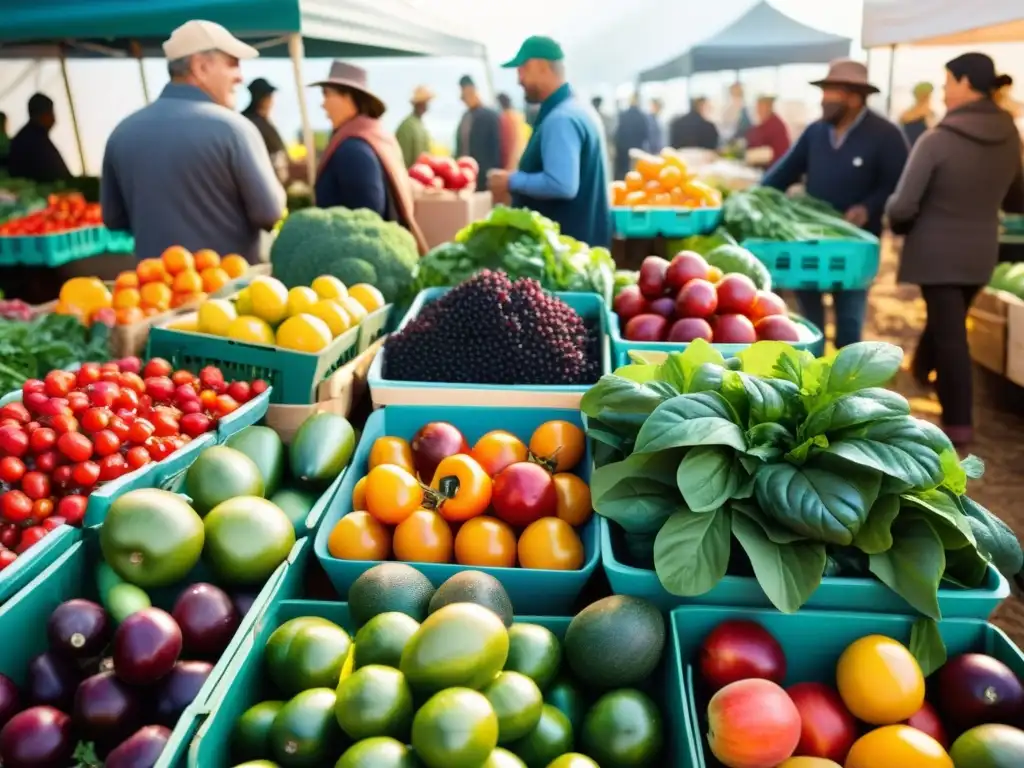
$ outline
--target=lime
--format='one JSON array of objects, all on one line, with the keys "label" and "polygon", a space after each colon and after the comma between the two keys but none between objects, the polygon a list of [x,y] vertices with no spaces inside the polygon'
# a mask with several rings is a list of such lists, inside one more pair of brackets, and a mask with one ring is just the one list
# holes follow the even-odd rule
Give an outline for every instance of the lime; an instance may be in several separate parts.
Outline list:
[{"label": "lime", "polygon": [[505,749],[498,746],[490,755],[482,768],[528,768],[517,756]]},{"label": "lime", "polygon": [[499,722],[499,742],[505,744],[519,739],[530,733],[536,726],[540,719],[543,701],[540,690],[532,679],[520,673],[507,671],[499,673],[482,691],[491,703]]},{"label": "lime", "polygon": [[340,681],[336,693],[335,715],[342,730],[355,740],[379,736],[390,736],[402,739],[407,737],[413,714],[412,695],[403,675],[396,669],[380,665],[368,665],[354,672]]},{"label": "lime", "polygon": [[372,664],[382,665],[399,668],[402,652],[409,639],[416,633],[420,626],[419,622],[405,614],[396,612],[387,612],[374,617],[359,630],[355,638],[354,665],[356,669]]},{"label": "lime", "polygon": [[399,741],[389,737],[375,737],[360,741],[348,749],[335,764],[335,768],[417,768],[417,761],[409,748]]},{"label": "lime", "polygon": [[661,750],[663,741],[662,722],[658,709],[648,696],[634,689],[623,689],[604,694],[594,705],[586,716],[582,731],[581,743],[587,754],[592,756],[600,765],[617,766],[644,766],[653,764]]},{"label": "lime", "polygon": [[456,687],[441,691],[429,699],[415,715],[412,728],[412,746],[418,758],[429,768],[479,768],[497,746],[498,732],[498,720],[488,700],[477,691]]},{"label": "lime", "polygon": [[294,526],[285,513],[268,500],[254,496],[240,496],[223,502],[210,511],[204,520],[205,538],[204,554],[217,574],[225,581],[232,584],[262,584],[286,560],[296,540]]},{"label": "lime", "polygon": [[559,641],[551,631],[541,625],[526,623],[514,623],[509,630],[509,653],[504,670],[519,672],[533,679],[542,690],[546,689],[558,672],[562,656],[562,650]]},{"label": "lime", "polygon": [[256,704],[245,711],[235,724],[232,736],[232,754],[245,759],[257,759],[270,752],[269,732],[274,719],[284,705],[284,701],[266,701]]},{"label": "lime", "polygon": [[523,738],[509,745],[509,748],[529,766],[545,766],[558,757],[573,749],[573,731],[568,718],[553,706],[545,704],[542,709],[540,718],[535,728]]},{"label": "lime", "polygon": [[270,680],[282,691],[291,694],[310,688],[329,687],[333,690],[337,686],[351,653],[352,641],[347,632],[339,626],[325,619],[317,617],[300,617],[286,622],[277,628],[268,639],[265,652],[265,662]]}]

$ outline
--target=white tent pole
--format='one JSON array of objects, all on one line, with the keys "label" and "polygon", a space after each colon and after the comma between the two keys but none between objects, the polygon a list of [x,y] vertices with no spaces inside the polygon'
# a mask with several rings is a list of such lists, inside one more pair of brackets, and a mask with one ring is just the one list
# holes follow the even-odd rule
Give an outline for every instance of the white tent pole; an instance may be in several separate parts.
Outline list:
[{"label": "white tent pole", "polygon": [[133,40],[131,43],[131,54],[137,60],[139,71],[140,80],[142,88],[145,104],[149,104],[151,100],[149,89],[144,66],[143,50],[138,41]]},{"label": "white tent pole", "polygon": [[87,170],[85,153],[71,89],[67,66],[66,51],[64,46],[61,46],[60,62],[62,75],[74,133],[83,175],[87,175]]},{"label": "white tent pole", "polygon": [[303,141],[306,151],[306,159],[308,180],[312,195],[316,174],[316,158],[314,137],[304,93],[306,86],[302,73],[302,62],[304,58],[304,44],[300,33],[294,33],[289,36],[288,43],[289,54],[292,62],[295,84],[297,89],[302,129]]},{"label": "white tent pole", "polygon": [[886,115],[891,117],[893,102],[894,78],[896,52],[897,46],[894,44],[890,46],[890,51],[888,77],[886,104]]},{"label": "white tent pole", "polygon": [[496,101],[497,93],[489,55],[486,49],[485,50],[482,59],[485,70],[485,76],[490,93],[492,103]]}]

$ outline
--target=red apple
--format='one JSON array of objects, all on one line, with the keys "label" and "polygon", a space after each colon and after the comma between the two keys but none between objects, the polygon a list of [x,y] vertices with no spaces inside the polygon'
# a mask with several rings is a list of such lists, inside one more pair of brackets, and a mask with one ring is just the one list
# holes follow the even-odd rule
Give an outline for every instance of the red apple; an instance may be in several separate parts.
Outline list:
[{"label": "red apple", "polygon": [[718,297],[718,311],[723,314],[738,314],[749,315],[757,297],[757,288],[751,279],[745,275],[737,273],[731,273],[725,275],[716,285]]},{"label": "red apple", "polygon": [[667,342],[687,343],[699,338],[711,343],[713,336],[712,328],[707,321],[702,318],[681,318],[674,323],[668,331]]},{"label": "red apple", "polygon": [[435,174],[442,177],[454,170],[458,167],[454,160],[449,157],[431,157],[429,163]]},{"label": "red apple", "polygon": [[647,302],[641,293],[639,287],[634,285],[624,287],[615,298],[613,302],[613,309],[623,324],[634,316],[647,312]]},{"label": "red apple", "polygon": [[714,314],[718,305],[718,298],[715,286],[704,278],[696,278],[691,280],[679,291],[675,304],[676,313],[681,317],[692,317],[707,318]]},{"label": "red apple", "polygon": [[475,179],[479,174],[479,164],[475,159],[469,156],[462,156],[456,159],[457,165],[462,168],[471,170]]},{"label": "red apple", "polygon": [[414,465],[419,478],[424,482],[430,482],[438,465],[443,459],[456,454],[470,454],[470,448],[462,433],[453,425],[447,422],[437,421],[424,425],[415,435],[410,444]]},{"label": "red apple", "polygon": [[714,691],[737,681],[752,678],[766,679],[780,684],[785,679],[787,664],[782,647],[770,632],[755,621],[738,619],[725,621],[719,624],[703,641],[700,653],[700,669],[703,679]]},{"label": "red apple", "polygon": [[925,701],[920,710],[905,721],[905,724],[923,732],[935,739],[945,749],[949,749],[949,741],[947,732],[936,710],[932,705]]},{"label": "red apple", "polygon": [[638,285],[642,294],[647,298],[652,299],[665,295],[665,276],[669,264],[666,260],[656,256],[648,256],[643,261],[639,272]]},{"label": "red apple", "polygon": [[732,683],[716,693],[708,704],[708,744],[715,757],[727,768],[774,768],[793,755],[801,736],[801,719],[799,711],[785,691],[774,682],[760,679],[749,679]]},{"label": "red apple", "polygon": [[791,342],[799,342],[801,337],[798,326],[789,317],[782,315],[771,315],[762,318],[755,323],[754,328],[758,340],[773,340]]},{"label": "red apple", "polygon": [[772,292],[759,290],[749,313],[750,319],[755,322],[760,318],[772,315],[787,315],[787,308],[783,298]]},{"label": "red apple", "polygon": [[802,723],[801,737],[795,755],[825,758],[841,763],[845,761],[847,754],[859,734],[856,720],[846,707],[837,691],[825,684],[809,682],[792,686],[786,690],[800,714]]},{"label": "red apple", "polygon": [[660,315],[670,320],[676,309],[676,302],[670,297],[665,296],[651,301],[649,305],[648,313]]},{"label": "red apple", "polygon": [[701,255],[692,251],[681,251],[673,257],[666,271],[665,282],[671,290],[677,291],[685,286],[689,281],[697,279],[706,280],[708,275],[709,265]]},{"label": "red apple", "polygon": [[667,319],[661,315],[651,314],[642,314],[634,317],[628,321],[624,330],[624,338],[633,341],[643,341],[656,342],[665,340],[668,323]]},{"label": "red apple", "polygon": [[726,343],[751,344],[759,339],[753,325],[747,317],[741,314],[725,314],[716,316],[713,325],[715,343]]},{"label": "red apple", "polygon": [[471,176],[475,183],[475,177],[467,173],[464,169],[459,168],[449,173],[445,178],[446,188],[453,191],[457,191],[466,188],[469,184]]},{"label": "red apple", "polygon": [[423,152],[416,158],[416,164],[422,164],[431,167],[433,162],[433,156],[428,152]]},{"label": "red apple", "polygon": [[421,163],[416,163],[409,168],[409,177],[425,185],[429,186],[435,177],[433,169],[428,165]]}]

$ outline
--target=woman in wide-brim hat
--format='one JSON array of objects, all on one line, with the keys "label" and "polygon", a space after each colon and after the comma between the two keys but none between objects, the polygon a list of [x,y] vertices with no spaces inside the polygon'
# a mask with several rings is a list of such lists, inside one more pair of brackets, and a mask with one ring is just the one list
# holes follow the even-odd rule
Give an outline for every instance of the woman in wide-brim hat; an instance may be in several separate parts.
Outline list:
[{"label": "woman in wide-brim hat", "polygon": [[415,220],[412,191],[400,147],[393,134],[385,129],[380,120],[386,109],[384,102],[369,89],[365,70],[344,62],[336,61],[332,63],[328,77],[310,85],[323,89],[323,109],[332,123],[333,135],[319,162],[315,186],[316,204],[321,207],[365,208],[374,211],[387,221],[397,222],[410,231],[416,240],[421,254],[427,251],[426,242]]}]

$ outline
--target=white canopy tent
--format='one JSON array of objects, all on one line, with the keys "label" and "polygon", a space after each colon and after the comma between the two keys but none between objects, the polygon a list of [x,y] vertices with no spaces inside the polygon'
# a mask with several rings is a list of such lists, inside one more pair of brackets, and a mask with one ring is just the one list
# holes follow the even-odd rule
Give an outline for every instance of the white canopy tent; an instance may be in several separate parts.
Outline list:
[{"label": "white canopy tent", "polygon": [[973,4],[957,0],[864,0],[862,31],[862,44],[865,49],[903,45],[969,45],[1024,41],[1024,0],[987,0]]}]

